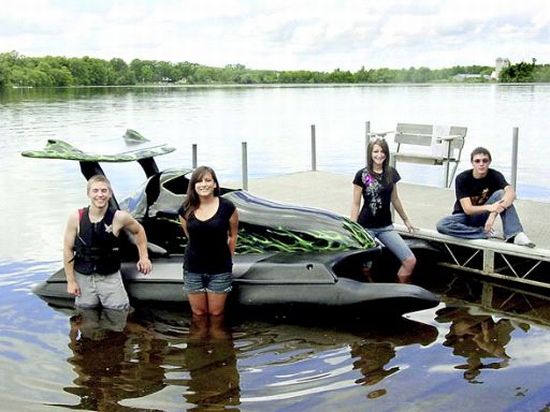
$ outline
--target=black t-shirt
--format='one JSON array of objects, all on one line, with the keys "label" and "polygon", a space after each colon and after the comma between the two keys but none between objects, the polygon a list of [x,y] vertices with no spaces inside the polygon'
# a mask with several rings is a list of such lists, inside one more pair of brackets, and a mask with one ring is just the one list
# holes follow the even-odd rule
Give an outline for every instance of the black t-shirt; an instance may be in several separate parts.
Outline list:
[{"label": "black t-shirt", "polygon": [[[231,255],[228,243],[228,233],[230,226],[230,219],[236,208],[232,202],[226,199],[220,197],[218,210],[211,218],[204,221],[197,219],[193,212],[187,220],[187,230],[189,235],[188,244],[186,248],[184,260],[184,268],[191,272],[205,274],[213,274],[231,272],[232,268],[232,262]],[[178,215],[184,217],[185,212],[183,206],[178,211]]]},{"label": "black t-shirt", "polygon": [[501,172],[489,168],[486,176],[478,179],[473,176],[473,170],[469,169],[459,174],[456,178],[455,184],[456,200],[453,211],[453,214],[458,213],[465,213],[460,203],[460,199],[467,197],[471,199],[472,205],[477,206],[485,204],[489,197],[496,191],[504,188],[509,185]]},{"label": "black t-shirt", "polygon": [[366,228],[378,228],[387,226],[392,224],[391,209],[390,210],[391,200],[391,194],[395,184],[401,179],[399,174],[394,168],[389,167],[387,173],[391,176],[386,183],[385,174],[370,174],[366,168],[358,170],[352,183],[362,188],[363,201],[363,205],[358,217],[358,223]]}]

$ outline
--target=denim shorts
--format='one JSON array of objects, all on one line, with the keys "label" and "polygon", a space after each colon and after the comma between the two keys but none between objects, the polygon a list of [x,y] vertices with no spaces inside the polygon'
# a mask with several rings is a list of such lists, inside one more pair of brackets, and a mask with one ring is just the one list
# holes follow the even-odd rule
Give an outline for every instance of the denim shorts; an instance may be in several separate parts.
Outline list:
[{"label": "denim shorts", "polygon": [[399,260],[401,262],[410,257],[414,256],[413,252],[398,233],[394,229],[393,224],[388,226],[379,228],[368,228],[367,230],[374,236],[380,240]]},{"label": "denim shorts", "polygon": [[184,271],[184,291],[188,293],[215,293],[219,294],[228,293],[232,290],[232,272],[227,272],[216,274],[203,274],[186,271]]}]

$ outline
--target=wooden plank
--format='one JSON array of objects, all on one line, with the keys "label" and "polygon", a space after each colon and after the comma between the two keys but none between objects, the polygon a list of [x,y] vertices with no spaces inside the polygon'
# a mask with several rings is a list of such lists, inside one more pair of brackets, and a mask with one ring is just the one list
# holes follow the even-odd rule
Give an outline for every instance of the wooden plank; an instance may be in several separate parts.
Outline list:
[{"label": "wooden plank", "polygon": [[419,146],[432,146],[433,130],[433,125],[421,124],[397,123],[394,141],[399,144],[407,144]]},{"label": "wooden plank", "polygon": [[400,161],[404,162],[421,164],[438,165],[442,165],[446,159],[444,157],[427,155],[427,154],[414,153],[394,152],[392,155],[396,161]]}]

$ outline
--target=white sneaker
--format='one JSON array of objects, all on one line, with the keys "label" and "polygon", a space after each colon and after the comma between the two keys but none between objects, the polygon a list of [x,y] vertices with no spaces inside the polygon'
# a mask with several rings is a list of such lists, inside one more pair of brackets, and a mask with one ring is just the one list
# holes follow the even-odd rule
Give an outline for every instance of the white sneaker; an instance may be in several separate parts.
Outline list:
[{"label": "white sneaker", "polygon": [[521,232],[516,235],[515,235],[513,243],[517,245],[524,246],[531,248],[533,248],[536,246],[527,236],[524,232]]},{"label": "white sneaker", "polygon": [[496,239],[503,240],[505,239],[504,234],[500,231],[498,231],[493,228],[488,232],[486,232],[488,240],[489,239]]}]

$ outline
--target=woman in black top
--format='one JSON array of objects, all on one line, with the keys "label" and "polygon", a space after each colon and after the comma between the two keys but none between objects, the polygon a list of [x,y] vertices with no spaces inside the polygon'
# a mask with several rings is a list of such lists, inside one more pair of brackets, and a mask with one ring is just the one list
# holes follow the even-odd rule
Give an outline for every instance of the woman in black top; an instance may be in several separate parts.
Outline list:
[{"label": "woman in black top", "polygon": [[236,208],[232,202],[219,196],[219,184],[214,170],[206,166],[199,166],[192,174],[184,203],[179,211],[179,220],[188,239],[184,260],[184,289],[187,293],[193,314],[218,316],[223,314],[227,295],[231,291],[232,269],[232,257],[235,251],[238,227],[238,214]]},{"label": "woman in black top", "polygon": [[[387,142],[381,138],[377,138],[370,141],[367,149],[368,155],[367,167],[357,171],[353,181],[353,196],[350,220],[356,221],[382,242],[398,259],[402,263],[397,274],[400,283],[408,283],[416,263],[416,259],[413,253],[394,228],[391,213],[391,204],[402,219],[408,231],[412,233],[414,228],[406,213],[399,196],[397,186],[400,176],[396,169],[389,165],[390,154]],[[360,209],[361,199],[364,203]]]}]

